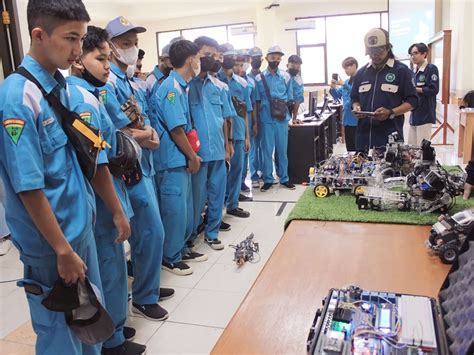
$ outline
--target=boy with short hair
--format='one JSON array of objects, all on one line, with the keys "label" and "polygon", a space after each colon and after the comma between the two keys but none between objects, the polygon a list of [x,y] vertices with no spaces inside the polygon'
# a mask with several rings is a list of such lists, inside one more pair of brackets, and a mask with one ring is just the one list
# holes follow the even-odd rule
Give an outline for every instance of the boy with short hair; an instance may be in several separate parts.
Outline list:
[{"label": "boy with short hair", "polygon": [[[97,214],[94,230],[105,304],[107,310],[110,314],[116,326],[116,332],[103,344],[102,355],[121,354],[139,355],[145,352],[145,346],[126,340],[127,336],[132,336],[135,332],[134,328],[124,327],[128,312],[128,288],[125,253],[122,240],[116,238],[116,229],[113,222],[113,215],[107,210],[102,197],[96,196]],[[67,78],[68,85],[69,83],[71,107],[76,112],[85,120],[93,125],[101,127],[104,139],[112,146],[107,151],[107,157],[114,158],[117,154],[117,132],[104,106],[100,100],[104,100],[106,92],[104,88],[110,74],[110,65],[108,59],[110,55],[107,30],[89,25],[88,31],[83,43],[83,54],[73,65],[71,69],[72,75]],[[115,191],[110,191],[111,196],[116,194],[120,200],[119,204],[126,213],[128,220],[134,215],[122,176],[116,174],[113,178]]]},{"label": "boy with short hair", "polygon": [[[49,311],[41,302],[47,297],[56,281],[60,279],[67,284],[71,283],[84,282],[86,277],[101,290],[101,284],[95,242],[93,234],[93,221],[95,213],[94,194],[79,165],[75,151],[62,127],[63,118],[52,108],[37,85],[18,73],[8,77],[0,88],[0,114],[2,125],[0,136],[0,172],[4,181],[9,207],[6,212],[7,222],[24,266],[24,279],[18,283],[25,288],[30,309],[32,324],[37,335],[36,354],[100,354],[101,344],[92,346],[82,343],[66,323],[64,313]],[[69,106],[65,79],[57,69],[67,70],[81,53],[82,41],[90,18],[81,0],[30,0],[27,7],[27,16],[31,43],[29,52],[20,65],[33,76],[47,93],[55,94],[65,106]],[[100,167],[91,182],[114,214],[114,219],[120,239],[126,239],[130,232],[128,222],[113,196],[105,196],[112,187],[107,179],[106,168]],[[101,153],[98,161],[103,161],[105,154]]]}]

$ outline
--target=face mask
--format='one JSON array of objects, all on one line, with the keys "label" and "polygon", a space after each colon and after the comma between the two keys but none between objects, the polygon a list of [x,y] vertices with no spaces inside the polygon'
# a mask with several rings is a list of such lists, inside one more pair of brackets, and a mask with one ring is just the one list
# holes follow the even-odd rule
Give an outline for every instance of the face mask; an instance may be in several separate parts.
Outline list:
[{"label": "face mask", "polygon": [[243,67],[244,72],[248,72],[246,71],[248,70],[250,66],[249,63],[245,63],[244,62]]},{"label": "face mask", "polygon": [[268,62],[269,68],[273,70],[277,69],[280,63],[281,62],[275,61],[270,61],[272,62]]},{"label": "face mask", "polygon": [[215,61],[212,68],[211,67],[210,71],[215,73],[219,72],[222,66],[220,62],[219,61]]},{"label": "face mask", "polygon": [[256,70],[260,69],[262,62],[262,60],[256,59],[255,59],[251,61],[251,65],[254,70]]},{"label": "face mask", "polygon": [[211,70],[214,65],[215,62],[213,58],[209,56],[200,57],[201,69],[203,72],[207,72]]},{"label": "face mask", "polygon": [[126,70],[126,74],[128,78],[132,78],[134,76],[136,67],[135,65],[129,65]]},{"label": "face mask", "polygon": [[82,78],[92,85],[96,87],[101,87],[105,85],[107,83],[101,81],[94,76],[85,68],[84,64],[82,64],[84,68],[84,70],[82,74]]},{"label": "face mask", "polygon": [[135,65],[138,58],[138,54],[139,50],[136,46],[126,49],[116,48],[118,47],[114,46],[115,50],[119,56],[118,58],[117,56],[117,60],[124,64],[129,65]]},{"label": "face mask", "polygon": [[228,70],[233,68],[235,64],[236,60],[234,58],[226,57],[228,58],[224,58],[224,60],[222,66],[224,69]]},{"label": "face mask", "polygon": [[298,69],[294,69],[292,68],[288,70],[288,71],[291,76],[295,76],[298,75],[299,71]]},{"label": "face mask", "polygon": [[169,76],[172,70],[172,68],[170,67],[166,67],[164,70],[163,74],[167,77]]}]

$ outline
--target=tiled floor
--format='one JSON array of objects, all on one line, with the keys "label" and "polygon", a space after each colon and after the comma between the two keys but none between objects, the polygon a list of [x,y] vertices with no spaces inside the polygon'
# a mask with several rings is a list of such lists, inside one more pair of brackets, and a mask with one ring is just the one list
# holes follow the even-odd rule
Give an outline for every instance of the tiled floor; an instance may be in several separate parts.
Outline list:
[{"label": "tiled floor", "polygon": [[[161,303],[171,314],[167,322],[152,322],[131,314],[127,323],[137,329],[136,341],[147,345],[149,354],[204,354],[209,353],[270,256],[282,235],[284,222],[295,203],[304,190],[304,186],[298,186],[295,192],[276,186],[266,193],[254,192],[254,201],[240,205],[251,212],[251,218],[243,219],[227,216],[223,219],[232,225],[232,230],[219,235],[227,247],[222,251],[213,251],[199,239],[196,249],[209,255],[209,261],[193,264],[194,273],[189,276],[178,276],[162,271],[162,286],[173,287],[176,291],[175,297]],[[13,248],[9,254],[0,258],[0,345],[0,354],[34,354],[34,337],[29,320],[29,314],[25,296],[23,290],[16,287],[14,282],[2,282],[20,278],[22,274],[22,266],[18,259],[18,252]],[[253,264],[248,263],[238,269],[233,260],[233,250],[228,245],[240,242],[251,233],[255,233],[255,240],[260,244],[260,260]],[[459,164],[454,147],[436,147],[438,159],[444,164]],[[345,149],[339,144],[334,151],[340,153]]]}]

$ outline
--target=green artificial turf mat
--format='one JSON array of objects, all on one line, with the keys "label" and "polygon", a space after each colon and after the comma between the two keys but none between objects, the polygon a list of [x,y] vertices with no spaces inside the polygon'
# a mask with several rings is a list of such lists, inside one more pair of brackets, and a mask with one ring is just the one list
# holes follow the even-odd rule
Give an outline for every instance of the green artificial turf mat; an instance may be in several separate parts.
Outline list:
[{"label": "green artificial turf mat", "polygon": [[[435,223],[440,213],[436,212],[426,214],[411,211],[406,212],[395,210],[380,211],[368,210],[359,210],[356,201],[355,196],[348,192],[341,193],[339,196],[332,194],[325,198],[316,198],[313,192],[314,187],[308,187],[298,201],[294,208],[290,213],[285,224],[285,229],[292,220],[308,220],[331,221],[362,222],[402,224],[425,225],[431,225]],[[455,206],[448,212],[450,215],[474,206],[474,199],[464,201],[461,196],[457,196]]]}]

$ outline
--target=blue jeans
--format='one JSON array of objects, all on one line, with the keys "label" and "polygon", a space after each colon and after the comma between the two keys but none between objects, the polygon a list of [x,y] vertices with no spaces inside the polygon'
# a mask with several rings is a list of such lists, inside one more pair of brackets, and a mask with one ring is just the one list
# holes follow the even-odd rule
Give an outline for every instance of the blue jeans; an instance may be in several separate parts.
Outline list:
[{"label": "blue jeans", "polygon": [[263,123],[259,126],[262,128],[262,140],[263,162],[263,177],[264,183],[273,183],[273,159],[272,157],[274,149],[278,157],[277,162],[276,171],[279,176],[280,183],[285,183],[289,181],[288,172],[288,160],[287,156],[288,142],[288,121],[276,121],[272,123]]}]

